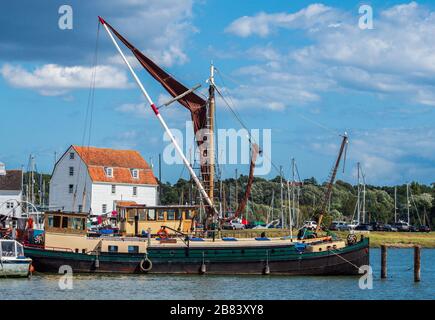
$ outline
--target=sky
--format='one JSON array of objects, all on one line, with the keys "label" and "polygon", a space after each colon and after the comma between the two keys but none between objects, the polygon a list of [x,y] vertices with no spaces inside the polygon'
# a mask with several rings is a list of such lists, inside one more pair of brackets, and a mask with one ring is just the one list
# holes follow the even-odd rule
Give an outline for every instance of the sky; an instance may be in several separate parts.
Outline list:
[{"label": "sky", "polygon": [[[1,99],[0,159],[9,169],[27,167],[29,155],[33,154],[39,171],[51,172],[54,162],[71,144],[137,150],[157,169],[159,155],[169,143],[163,139],[163,131],[104,30],[98,27],[97,15],[101,15],[138,48],[189,87],[201,84],[200,92],[205,93],[211,60],[217,69],[216,83],[247,128],[271,131],[270,157],[274,166],[262,177],[271,178],[278,175],[277,167],[282,166],[286,177],[290,176],[290,159],[295,157],[301,179],[315,176],[320,182],[327,179],[341,142],[340,134],[347,132],[349,141],[345,170],[339,172],[338,179],[356,183],[356,163],[361,162],[367,183],[378,185],[402,184],[412,181],[429,184],[435,182],[435,5],[429,1],[408,2],[398,1],[339,1],[185,0],[67,1],[73,10],[72,29],[59,29],[60,8],[66,1],[16,1],[3,3],[0,18],[0,92]],[[180,105],[174,104],[161,110],[170,127],[184,132],[189,115]],[[222,99],[218,99],[216,124],[220,128],[240,129],[241,125]],[[146,88],[159,104],[169,99],[158,84],[131,59],[134,67]],[[183,166],[162,163],[163,180],[173,182],[189,176]],[[373,13],[373,29],[360,28],[360,5],[370,5]],[[234,168],[247,175],[248,165],[221,165],[222,177],[234,176]],[[94,97],[88,101],[95,57],[97,63]]]}]

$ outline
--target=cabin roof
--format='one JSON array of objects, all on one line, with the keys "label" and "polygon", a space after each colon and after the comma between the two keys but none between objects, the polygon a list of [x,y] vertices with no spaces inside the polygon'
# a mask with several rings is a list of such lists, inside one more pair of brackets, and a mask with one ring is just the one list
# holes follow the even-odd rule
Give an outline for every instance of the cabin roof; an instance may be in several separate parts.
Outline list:
[{"label": "cabin roof", "polygon": [[[97,182],[115,183],[138,184],[158,185],[157,181],[150,166],[143,158],[138,151],[132,150],[118,150],[107,148],[86,147],[76,146],[71,146],[78,154],[87,166],[92,181]],[[113,177],[107,177],[105,169],[109,167],[113,169]],[[134,178],[132,174],[132,169],[137,169],[139,174],[139,178]]]},{"label": "cabin roof", "polygon": [[22,189],[22,171],[20,170],[6,170],[6,174],[4,175],[0,175],[0,190],[17,191],[21,191]]}]

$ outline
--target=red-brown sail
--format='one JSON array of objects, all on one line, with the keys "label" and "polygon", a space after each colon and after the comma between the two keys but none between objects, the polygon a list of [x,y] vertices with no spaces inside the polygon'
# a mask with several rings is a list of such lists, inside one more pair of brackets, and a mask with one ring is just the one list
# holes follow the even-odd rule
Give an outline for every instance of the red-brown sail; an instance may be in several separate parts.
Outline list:
[{"label": "red-brown sail", "polygon": [[[176,97],[188,91],[189,89],[178,81],[137,49],[112,27],[106,20],[105,23],[106,25],[127,48],[131,50],[131,51],[140,63],[165,89],[172,97]],[[201,130],[205,130],[207,122],[207,114],[206,101],[193,92],[191,92],[176,101],[178,101],[191,112],[191,116],[194,126],[194,132],[196,137],[197,132]],[[206,163],[204,154],[200,153],[201,169],[202,177],[204,181],[208,180],[207,173]],[[203,142],[202,139],[196,139],[199,148]]]}]

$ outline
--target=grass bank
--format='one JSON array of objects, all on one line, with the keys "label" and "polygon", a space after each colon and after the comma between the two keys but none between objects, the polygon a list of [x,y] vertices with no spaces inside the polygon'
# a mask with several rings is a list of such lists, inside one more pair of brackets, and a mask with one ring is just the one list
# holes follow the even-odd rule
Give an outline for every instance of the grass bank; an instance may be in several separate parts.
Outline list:
[{"label": "grass bank", "polygon": [[[420,245],[425,248],[435,248],[435,232],[426,233],[414,232],[363,232],[364,235],[370,238],[370,247],[380,247],[381,244],[397,247],[409,247],[415,245]],[[228,237],[245,238],[254,237],[258,237],[262,232],[266,232],[266,236],[271,237],[280,237],[289,235],[290,231],[286,229],[278,229],[256,230],[249,229],[245,230],[225,230],[221,231],[221,236]],[[346,238],[348,232],[334,232],[342,238]],[[297,231],[293,231],[293,235],[296,235]]]}]

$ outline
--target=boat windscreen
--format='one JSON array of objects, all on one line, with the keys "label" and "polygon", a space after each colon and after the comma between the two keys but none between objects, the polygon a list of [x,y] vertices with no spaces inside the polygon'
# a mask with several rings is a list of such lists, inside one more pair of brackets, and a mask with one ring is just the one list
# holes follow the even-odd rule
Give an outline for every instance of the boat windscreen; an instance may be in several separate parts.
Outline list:
[{"label": "boat windscreen", "polygon": [[4,257],[14,257],[15,255],[15,241],[1,241],[1,255]]}]

